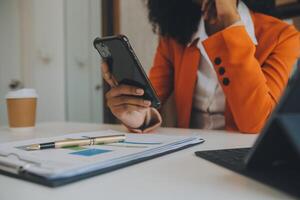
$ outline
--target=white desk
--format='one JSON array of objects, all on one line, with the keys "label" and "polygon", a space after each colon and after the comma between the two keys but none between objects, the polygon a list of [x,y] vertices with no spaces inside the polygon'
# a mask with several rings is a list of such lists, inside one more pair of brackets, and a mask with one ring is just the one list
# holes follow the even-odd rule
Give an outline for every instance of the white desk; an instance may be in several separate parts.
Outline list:
[{"label": "white desk", "polygon": [[[257,137],[253,135],[247,135],[217,131],[211,131],[162,128],[156,131],[162,134],[196,134],[201,136],[206,139],[205,143],[194,147],[125,168],[57,188],[50,188],[32,183],[0,175],[0,200],[16,200],[20,199],[25,200],[29,199],[48,200],[68,199],[71,200],[109,199],[152,200],[157,199],[162,200],[169,199],[176,200],[188,199],[186,200],[199,199],[245,200],[250,199],[260,200],[275,199],[292,199],[291,197],[262,184],[210,163],[195,156],[193,152],[201,150],[217,149],[239,147],[250,147]],[[19,140],[37,137],[45,137],[75,132],[109,129],[124,130],[121,126],[71,123],[45,123],[37,126],[35,132],[27,134],[19,133],[12,133],[5,127],[0,128],[0,142]]]}]

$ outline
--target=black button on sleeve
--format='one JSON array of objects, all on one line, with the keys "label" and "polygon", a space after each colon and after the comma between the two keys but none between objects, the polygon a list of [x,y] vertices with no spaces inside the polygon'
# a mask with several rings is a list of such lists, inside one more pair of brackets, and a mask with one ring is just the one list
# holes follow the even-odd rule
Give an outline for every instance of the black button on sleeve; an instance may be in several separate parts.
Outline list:
[{"label": "black button on sleeve", "polygon": [[215,65],[220,65],[222,62],[221,58],[217,57],[216,57],[214,61]]},{"label": "black button on sleeve", "polygon": [[220,67],[218,71],[219,71],[219,73],[221,76],[225,74],[225,72],[226,72],[224,67]]},{"label": "black button on sleeve", "polygon": [[223,85],[228,86],[230,84],[230,80],[228,78],[224,78],[223,81]]}]

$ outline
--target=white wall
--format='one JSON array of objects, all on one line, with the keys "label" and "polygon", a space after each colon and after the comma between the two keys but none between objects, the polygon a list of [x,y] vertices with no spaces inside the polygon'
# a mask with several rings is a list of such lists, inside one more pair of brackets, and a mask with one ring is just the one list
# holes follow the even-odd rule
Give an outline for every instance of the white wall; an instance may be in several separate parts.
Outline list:
[{"label": "white wall", "polygon": [[102,122],[102,109],[102,80],[100,72],[100,57],[92,44],[94,39],[100,36],[101,29],[100,26],[101,22],[100,9],[100,0],[67,0],[66,3],[66,55],[67,61],[66,66],[67,96],[67,120],[71,121],[90,122]]},{"label": "white wall", "polygon": [[38,103],[38,121],[61,121],[65,120],[65,53],[64,30],[64,2],[61,0],[34,0],[33,3],[33,50],[34,61],[32,68],[32,84],[37,90],[40,97]]},{"label": "white wall", "polygon": [[154,54],[156,49],[158,40],[156,35],[152,33],[152,28],[149,22],[148,22],[146,5],[145,5],[144,1],[140,0],[120,0],[120,29],[121,33],[126,35],[129,39],[131,44],[142,64],[147,73],[152,65]]},{"label": "white wall", "polygon": [[100,69],[100,61],[99,56],[93,48],[92,42],[95,37],[100,36],[101,18],[100,13],[101,7],[100,0],[0,0],[0,117],[0,125],[7,124],[6,109],[5,101],[3,97],[9,90],[8,86],[12,79],[23,81],[25,87],[31,87],[37,89],[39,95],[38,106],[38,113],[37,118],[39,122],[44,121],[63,121],[67,120],[85,122],[102,122],[102,87]]},{"label": "white wall", "polygon": [[18,4],[18,0],[0,0],[0,125],[7,123],[6,104],[4,97],[9,90],[9,83],[13,80],[20,80],[21,78],[20,67],[21,69],[20,54],[21,54],[20,47],[20,30],[19,25]]},{"label": "white wall", "polygon": [[12,79],[21,81],[25,87],[31,87],[36,89],[39,95],[37,115],[38,121],[60,121],[65,120],[65,69],[64,22],[63,1],[59,0],[0,0],[0,56],[0,110],[0,123],[5,125],[7,121],[6,112],[6,106],[4,102],[4,94],[9,90],[8,86]]}]

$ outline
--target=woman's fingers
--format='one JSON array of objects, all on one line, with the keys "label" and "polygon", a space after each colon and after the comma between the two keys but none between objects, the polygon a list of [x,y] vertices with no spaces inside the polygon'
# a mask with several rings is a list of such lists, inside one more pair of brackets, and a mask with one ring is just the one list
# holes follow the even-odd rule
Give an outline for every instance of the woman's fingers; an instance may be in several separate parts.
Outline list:
[{"label": "woman's fingers", "polygon": [[240,20],[240,16],[238,12],[237,5],[238,0],[215,0],[215,4],[216,8],[215,8],[217,15],[219,21],[223,24],[224,28],[225,28],[231,25]]},{"label": "woman's fingers", "polygon": [[212,3],[208,9],[208,15],[207,19],[210,24],[214,24],[217,23],[218,19],[218,16],[216,7],[216,3],[214,1],[213,5]]},{"label": "woman's fingers", "polygon": [[205,20],[209,21],[209,23],[212,23],[216,21],[217,17],[216,4],[215,0],[205,0],[204,2],[203,0],[202,8],[203,16]]},{"label": "woman's fingers", "polygon": [[107,106],[112,109],[116,107],[122,107],[117,109],[119,109],[123,108],[123,112],[127,111],[126,107],[127,105],[131,105],[130,109],[131,108],[135,108],[131,106],[136,106],[140,108],[147,108],[151,106],[151,101],[144,99],[140,97],[144,94],[144,90],[133,86],[125,85],[120,85],[116,87],[111,89],[106,95],[107,102]]},{"label": "woman's fingers", "polygon": [[203,0],[201,6],[201,11],[204,12],[207,4],[208,2],[208,0]]},{"label": "woman's fingers", "polygon": [[111,110],[114,113],[121,116],[123,114],[127,112],[141,112],[145,111],[146,112],[148,108],[143,107],[134,105],[127,104],[123,104],[121,105],[112,107]]},{"label": "woman's fingers", "polygon": [[208,8],[209,2],[209,0],[203,0],[201,8],[202,14],[202,15],[206,21],[207,18],[208,12],[207,6]]},{"label": "woman's fingers", "polygon": [[111,74],[111,79],[113,83],[113,86],[111,87],[117,87],[119,84],[115,77],[112,75]]},{"label": "woman's fingers", "polygon": [[133,86],[125,85],[120,85],[117,87],[113,88],[106,94],[106,98],[108,99],[119,96],[124,95],[138,96],[142,96],[144,94],[144,90]]},{"label": "woman's fingers", "polygon": [[204,19],[207,20],[211,17],[212,8],[214,7],[215,3],[215,1],[213,0],[204,0],[202,3],[201,11],[202,9]]},{"label": "woman's fingers", "polygon": [[104,80],[113,88],[119,85],[118,84],[118,83],[114,76],[112,75],[109,69],[109,67],[107,63],[105,62],[104,61],[101,65],[101,69],[103,76]]},{"label": "woman's fingers", "polygon": [[237,0],[215,0],[216,4],[216,9],[217,11],[219,16],[234,14],[238,14],[237,7]]},{"label": "woman's fingers", "polygon": [[125,104],[132,105],[142,107],[150,107],[151,105],[151,101],[142,99],[143,98],[131,97],[133,96],[128,96],[122,95],[124,96],[120,96],[112,98],[110,101],[107,101],[108,107],[113,107],[123,105],[127,105]]}]

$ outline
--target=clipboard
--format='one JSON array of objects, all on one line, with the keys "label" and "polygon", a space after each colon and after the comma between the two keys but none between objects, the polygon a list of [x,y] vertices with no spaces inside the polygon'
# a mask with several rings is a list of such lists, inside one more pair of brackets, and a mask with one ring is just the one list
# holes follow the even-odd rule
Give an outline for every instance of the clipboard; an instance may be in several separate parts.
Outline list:
[{"label": "clipboard", "polygon": [[[175,142],[159,145],[154,148],[147,148],[144,152],[142,151],[128,155],[115,159],[121,162],[112,163],[112,165],[101,165],[97,168],[91,168],[90,170],[86,170],[80,173],[76,173],[71,176],[63,177],[49,177],[35,173],[29,170],[29,168],[42,166],[42,164],[32,160],[23,158],[23,157],[15,153],[4,154],[0,152],[0,173],[4,175],[23,180],[28,181],[50,187],[56,187],[61,186],[81,180],[98,175],[114,171],[115,170],[130,166],[144,161],[149,160],[168,154],[191,147],[195,145],[203,143],[205,141],[201,138],[197,137],[181,137],[180,140],[176,140],[177,136],[173,136]],[[173,137],[167,136],[171,139]],[[144,135],[140,135],[141,137]],[[129,159],[122,159],[127,158]]]}]

